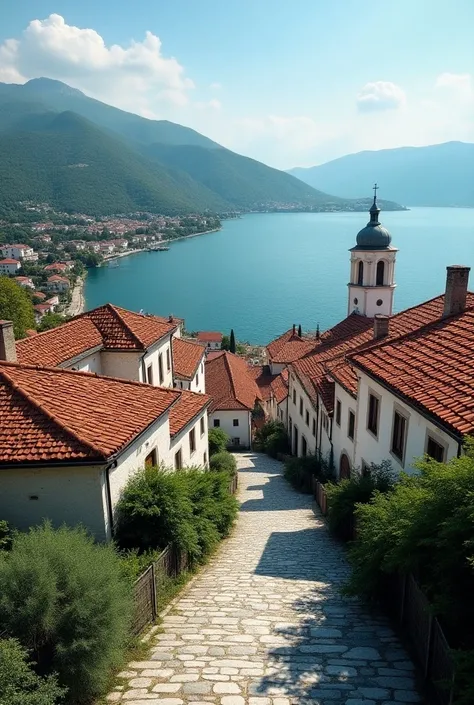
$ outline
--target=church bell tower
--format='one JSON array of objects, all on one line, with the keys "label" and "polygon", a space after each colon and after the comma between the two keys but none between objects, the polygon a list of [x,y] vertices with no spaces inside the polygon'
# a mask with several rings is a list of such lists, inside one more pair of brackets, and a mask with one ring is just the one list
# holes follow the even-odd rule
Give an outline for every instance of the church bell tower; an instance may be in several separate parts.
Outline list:
[{"label": "church bell tower", "polygon": [[391,245],[391,236],[389,232],[379,221],[380,210],[377,204],[377,193],[378,187],[375,183],[374,190],[374,200],[369,212],[370,220],[367,224],[357,235],[356,244],[351,250],[351,260],[350,281],[348,285],[348,315],[355,313],[369,317],[373,317],[378,314],[391,316],[393,311],[393,302],[395,286],[395,264],[397,249]]}]

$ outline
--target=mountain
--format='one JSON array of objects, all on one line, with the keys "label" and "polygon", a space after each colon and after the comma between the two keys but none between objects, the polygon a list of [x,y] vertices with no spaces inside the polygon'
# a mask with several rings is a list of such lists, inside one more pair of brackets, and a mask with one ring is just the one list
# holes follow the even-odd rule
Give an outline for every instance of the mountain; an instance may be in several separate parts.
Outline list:
[{"label": "mountain", "polygon": [[[83,211],[99,215],[140,209],[166,213],[211,210],[215,211],[280,209],[297,210],[366,210],[367,200],[352,201],[322,193],[293,176],[231,151],[191,129],[168,121],[150,120],[118,109],[88,97],[78,90],[58,81],[40,78],[21,85],[0,83],[0,157],[11,173],[0,175],[0,202],[9,200],[42,200],[68,211]],[[386,203],[384,208],[398,208],[397,204]]]},{"label": "mountain", "polygon": [[361,195],[362,185],[378,182],[382,192],[398,202],[413,206],[474,206],[474,143],[449,142],[425,147],[406,147],[376,151],[366,151],[348,155],[315,167],[290,169],[289,173],[315,188],[327,190],[347,198],[355,198]]}]

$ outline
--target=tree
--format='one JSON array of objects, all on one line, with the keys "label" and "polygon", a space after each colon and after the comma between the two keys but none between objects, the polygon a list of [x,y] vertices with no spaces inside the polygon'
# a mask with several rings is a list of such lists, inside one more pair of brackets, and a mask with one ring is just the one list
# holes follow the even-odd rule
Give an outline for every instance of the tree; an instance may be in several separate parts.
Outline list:
[{"label": "tree", "polygon": [[210,428],[208,434],[209,454],[210,457],[215,454],[226,450],[229,442],[230,438],[226,432],[222,429],[218,427]]},{"label": "tree", "polygon": [[301,337],[302,337],[302,328],[301,324],[299,324],[298,329],[298,336]]},{"label": "tree", "polygon": [[25,337],[27,329],[35,328],[35,322],[33,305],[31,299],[26,290],[21,287],[12,279],[0,276],[0,319],[12,321],[14,330],[15,338],[19,339]]},{"label": "tree", "polygon": [[224,350],[229,350],[230,348],[230,340],[229,336],[225,335],[222,336],[221,349]]},{"label": "tree", "polygon": [[27,652],[16,639],[2,639],[0,643],[0,703],[11,705],[54,705],[62,700],[62,696],[65,691],[58,686],[55,677],[42,678],[35,673],[29,661]]},{"label": "tree", "polygon": [[230,352],[235,354],[236,352],[236,343],[234,331],[235,330],[231,329],[230,338],[230,343],[229,348]]},{"label": "tree", "polygon": [[68,319],[60,314],[51,312],[47,312],[43,317],[38,327],[38,332],[42,332],[48,330],[50,330],[61,325],[67,321]]}]

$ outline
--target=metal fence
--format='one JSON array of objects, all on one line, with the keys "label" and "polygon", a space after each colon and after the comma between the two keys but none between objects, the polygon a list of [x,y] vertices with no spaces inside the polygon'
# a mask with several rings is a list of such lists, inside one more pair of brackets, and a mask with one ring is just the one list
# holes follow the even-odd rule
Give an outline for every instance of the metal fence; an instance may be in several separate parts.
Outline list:
[{"label": "metal fence", "polygon": [[[132,633],[137,636],[145,627],[156,619],[158,612],[158,604],[161,591],[169,579],[175,578],[190,567],[190,562],[186,553],[181,553],[173,544],[169,544],[158,557],[135,582],[133,587],[134,615],[132,626]],[[238,475],[234,474],[229,483],[229,494],[235,494],[238,486]]]},{"label": "metal fence", "polygon": [[[455,667],[450,648],[439,622],[432,614],[428,600],[412,574],[399,576],[395,575],[386,576],[381,593],[381,600],[386,609],[401,626],[413,644],[415,654],[428,685],[439,705],[452,705],[454,694]],[[323,515],[327,515],[327,496],[323,485],[316,480],[313,487],[314,496]],[[350,529],[351,538],[356,539],[356,524],[352,521]]]}]

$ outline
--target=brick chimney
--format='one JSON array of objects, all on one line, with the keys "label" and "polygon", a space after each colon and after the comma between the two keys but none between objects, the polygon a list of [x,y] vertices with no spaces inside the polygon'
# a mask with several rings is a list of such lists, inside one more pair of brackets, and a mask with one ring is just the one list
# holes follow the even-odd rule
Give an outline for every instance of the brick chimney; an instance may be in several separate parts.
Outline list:
[{"label": "brick chimney", "polygon": [[459,265],[447,266],[447,273],[445,294],[443,318],[453,315],[461,313],[465,310],[470,267]]},{"label": "brick chimney", "polygon": [[373,335],[374,339],[380,339],[388,336],[389,332],[389,325],[390,317],[386,315],[376,314],[374,318],[374,324]]},{"label": "brick chimney", "polygon": [[16,362],[17,360],[15,340],[13,329],[13,323],[10,321],[0,320],[0,360],[4,360],[10,362]]}]

